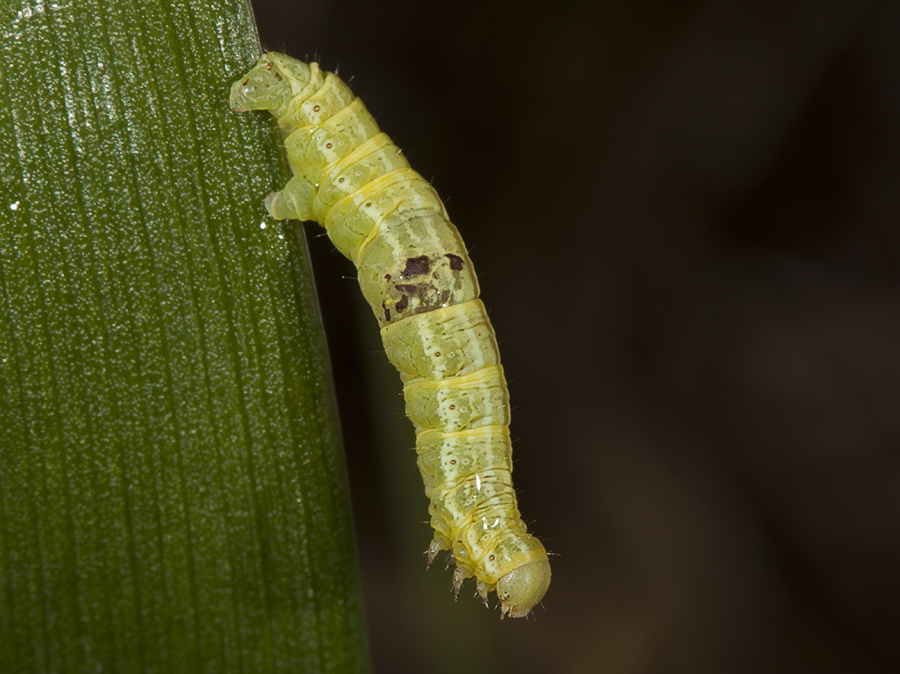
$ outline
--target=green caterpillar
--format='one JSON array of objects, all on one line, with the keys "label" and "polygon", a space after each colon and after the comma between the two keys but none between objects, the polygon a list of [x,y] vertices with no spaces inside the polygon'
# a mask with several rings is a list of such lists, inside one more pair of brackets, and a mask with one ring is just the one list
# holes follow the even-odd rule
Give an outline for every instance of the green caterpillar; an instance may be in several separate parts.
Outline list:
[{"label": "green caterpillar", "polygon": [[278,121],[293,176],[284,189],[266,197],[265,205],[274,219],[314,220],[323,225],[334,245],[356,265],[361,289],[378,319],[387,356],[403,379],[407,413],[416,428],[418,461],[430,507],[434,536],[427,553],[429,565],[440,550],[452,550],[456,595],[465,579],[475,576],[479,594],[487,605],[489,592],[496,591],[503,615],[524,618],[543,597],[552,577],[544,545],[528,533],[519,513],[513,488],[508,395],[495,336],[479,296],[479,285],[465,246],[435,191],[409,164],[359,100],[335,74],[271,51],[232,86],[230,100],[233,111],[269,110]]}]

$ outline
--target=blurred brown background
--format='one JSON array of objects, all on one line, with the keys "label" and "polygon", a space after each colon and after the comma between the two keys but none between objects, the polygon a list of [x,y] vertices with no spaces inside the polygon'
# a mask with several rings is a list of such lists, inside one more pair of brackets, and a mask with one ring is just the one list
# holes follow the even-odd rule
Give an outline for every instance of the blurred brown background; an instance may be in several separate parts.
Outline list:
[{"label": "blurred brown background", "polygon": [[382,353],[375,323],[360,295],[351,265],[308,225],[344,426],[376,672],[833,673],[900,671],[900,5],[896,0],[642,1],[527,3],[453,3],[254,0],[263,46],[339,69],[422,175],[432,179],[472,251],[511,383],[517,483],[524,516],[556,556],[552,590],[529,621],[502,621],[464,591],[455,605],[443,565],[424,571],[427,505],[415,465],[413,430],[403,414],[399,380]]}]

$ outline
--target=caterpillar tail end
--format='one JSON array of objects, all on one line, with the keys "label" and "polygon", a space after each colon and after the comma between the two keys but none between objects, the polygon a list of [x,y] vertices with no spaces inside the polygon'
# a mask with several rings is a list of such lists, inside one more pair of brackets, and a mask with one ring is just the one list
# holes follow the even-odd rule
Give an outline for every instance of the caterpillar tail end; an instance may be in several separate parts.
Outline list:
[{"label": "caterpillar tail end", "polygon": [[257,95],[256,94],[254,84],[248,76],[233,83],[230,92],[229,101],[232,112],[237,113],[241,113],[251,111],[259,108],[256,102]]},{"label": "caterpillar tail end", "polygon": [[549,586],[551,578],[551,572],[549,562],[546,559],[523,564],[500,578],[496,585],[496,592],[501,604],[501,612],[504,617],[518,618],[527,616],[543,597]]},{"label": "caterpillar tail end", "polygon": [[232,85],[230,96],[230,108],[233,113],[241,113],[249,111],[250,109],[242,99],[241,96],[242,93],[238,85],[237,81],[233,87]]},{"label": "caterpillar tail end", "polygon": [[230,92],[230,103],[232,111],[238,113],[253,110],[278,110],[288,102],[292,92],[290,83],[285,75],[287,70],[291,69],[292,64],[299,64],[299,71],[309,73],[309,67],[279,53],[271,52],[262,56],[250,71],[233,83]]}]

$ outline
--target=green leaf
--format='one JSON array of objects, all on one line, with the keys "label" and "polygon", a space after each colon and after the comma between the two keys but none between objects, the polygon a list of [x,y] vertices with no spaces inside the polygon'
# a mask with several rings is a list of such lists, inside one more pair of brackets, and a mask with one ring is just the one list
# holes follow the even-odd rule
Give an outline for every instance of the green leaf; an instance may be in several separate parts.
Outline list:
[{"label": "green leaf", "polygon": [[367,670],[360,594],[343,465],[326,354],[302,233],[295,224],[275,223],[264,212],[263,197],[286,181],[287,173],[268,114],[234,115],[228,108],[229,86],[260,54],[250,10],[245,2],[146,0],[52,2],[45,0],[0,0],[0,591],[0,668],[1,672],[356,672]]}]

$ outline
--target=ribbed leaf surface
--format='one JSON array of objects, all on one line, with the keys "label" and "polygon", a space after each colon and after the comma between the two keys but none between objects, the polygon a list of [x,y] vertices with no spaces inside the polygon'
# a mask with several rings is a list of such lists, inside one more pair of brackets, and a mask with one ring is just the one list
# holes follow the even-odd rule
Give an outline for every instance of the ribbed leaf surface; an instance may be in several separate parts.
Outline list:
[{"label": "ribbed leaf surface", "polygon": [[345,482],[326,356],[302,235],[295,224],[273,223],[263,209],[263,197],[287,179],[269,116],[232,114],[228,108],[229,84],[255,61],[259,51],[249,7],[243,2],[0,0],[0,672],[352,672],[365,670],[363,623]]}]

